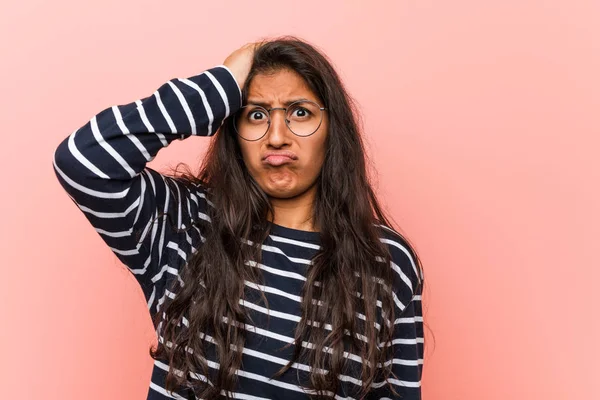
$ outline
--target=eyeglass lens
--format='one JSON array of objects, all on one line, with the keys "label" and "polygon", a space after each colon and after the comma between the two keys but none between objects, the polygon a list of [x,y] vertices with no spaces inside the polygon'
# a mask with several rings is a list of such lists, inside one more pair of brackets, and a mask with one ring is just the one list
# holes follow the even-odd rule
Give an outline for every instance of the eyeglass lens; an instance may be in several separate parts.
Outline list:
[{"label": "eyeglass lens", "polygon": [[[291,104],[287,109],[285,115],[285,120],[286,124],[291,131],[298,136],[308,136],[314,133],[319,127],[322,121],[323,113],[318,104],[310,101],[300,101]],[[237,133],[243,138],[247,140],[257,140],[264,136],[269,128],[271,121],[269,111],[261,106],[249,104],[249,105],[242,107],[234,121]],[[275,109],[270,112],[284,111],[280,109]]]}]

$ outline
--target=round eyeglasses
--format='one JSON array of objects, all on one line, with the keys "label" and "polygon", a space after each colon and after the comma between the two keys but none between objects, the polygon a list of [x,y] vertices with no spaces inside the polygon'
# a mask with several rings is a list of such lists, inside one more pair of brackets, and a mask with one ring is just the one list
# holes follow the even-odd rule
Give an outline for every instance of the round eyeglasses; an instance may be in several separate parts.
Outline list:
[{"label": "round eyeglasses", "polygon": [[235,129],[238,135],[243,139],[249,141],[256,141],[265,136],[271,124],[271,119],[270,115],[272,111],[281,110],[285,111],[285,122],[289,130],[296,135],[302,137],[310,136],[316,132],[322,124],[324,112],[327,109],[312,101],[308,100],[300,100],[292,103],[287,107],[271,108],[267,109],[259,105],[251,104],[244,106],[238,111],[233,120]]}]

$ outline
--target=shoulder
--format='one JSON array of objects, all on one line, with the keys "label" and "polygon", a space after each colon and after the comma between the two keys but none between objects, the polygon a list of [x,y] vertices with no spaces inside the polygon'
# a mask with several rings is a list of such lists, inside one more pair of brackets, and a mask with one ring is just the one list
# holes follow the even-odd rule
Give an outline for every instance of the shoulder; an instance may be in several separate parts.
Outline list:
[{"label": "shoulder", "polygon": [[377,225],[379,233],[380,240],[386,247],[390,256],[390,266],[393,271],[393,281],[394,291],[407,302],[411,300],[414,295],[420,293],[424,278],[421,263],[416,250],[406,237],[392,228],[384,225]]}]

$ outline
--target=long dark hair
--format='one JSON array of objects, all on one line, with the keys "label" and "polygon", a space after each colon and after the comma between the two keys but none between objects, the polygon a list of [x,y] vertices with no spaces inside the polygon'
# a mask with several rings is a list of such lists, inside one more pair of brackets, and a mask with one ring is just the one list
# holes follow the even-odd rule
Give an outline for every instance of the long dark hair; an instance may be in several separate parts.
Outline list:
[{"label": "long dark hair", "polygon": [[[256,52],[251,71],[243,91],[245,98],[249,84],[256,75],[289,68],[299,74],[328,109],[328,133],[325,159],[317,183],[316,199],[313,213],[314,225],[320,227],[321,246],[308,269],[302,296],[302,314],[295,335],[294,357],[275,376],[280,376],[296,362],[302,362],[312,367],[307,384],[316,398],[337,392],[340,384],[337,376],[346,370],[345,350],[362,357],[360,376],[363,383],[357,396],[365,397],[373,381],[390,377],[391,346],[377,346],[393,339],[393,323],[384,323],[376,330],[376,301],[381,300],[382,313],[390,322],[395,320],[389,250],[381,241],[381,226],[392,227],[378,202],[367,176],[366,157],[360,133],[356,107],[328,59],[312,45],[292,36],[263,42]],[[158,347],[150,352],[153,358],[168,361],[170,368],[166,383],[168,391],[181,386],[193,387],[196,396],[206,399],[218,398],[222,390],[234,390],[245,339],[243,324],[251,321],[239,301],[244,295],[244,281],[260,283],[262,279],[258,268],[247,268],[245,260],[261,261],[261,245],[269,233],[268,215],[273,215],[268,197],[250,175],[244,163],[230,116],[223,124],[212,142],[197,177],[188,172],[176,178],[187,183],[203,186],[212,205],[207,209],[211,222],[200,227],[205,237],[204,242],[180,272],[181,281],[175,297],[167,302],[155,320],[159,335]],[[219,369],[211,369],[206,361],[207,339],[215,346]],[[307,321],[332,324],[332,331],[316,328]],[[190,374],[202,375],[210,380],[210,385],[201,379],[189,379]],[[304,341],[313,344],[313,349],[298,345]],[[357,320],[356,312],[364,313],[366,320]],[[366,336],[366,341],[357,339],[357,334]],[[312,304],[316,298],[323,304]],[[321,351],[327,346],[333,351]],[[412,250],[418,265],[417,253]]]}]

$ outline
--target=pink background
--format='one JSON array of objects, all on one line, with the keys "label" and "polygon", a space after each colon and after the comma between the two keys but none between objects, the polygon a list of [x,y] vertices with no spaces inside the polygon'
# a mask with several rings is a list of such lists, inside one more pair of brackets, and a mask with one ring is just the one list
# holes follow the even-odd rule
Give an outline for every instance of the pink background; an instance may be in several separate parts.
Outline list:
[{"label": "pink background", "polygon": [[[600,225],[600,1],[581,1],[303,1],[299,2],[153,1],[57,1],[27,0],[0,4],[0,109],[3,133],[0,162],[3,171],[0,293],[2,306],[0,388],[3,399],[145,399],[152,363],[146,351],[154,336],[141,292],[132,276],[118,262],[57,184],[51,165],[53,151],[60,141],[102,109],[147,96],[168,79],[192,75],[219,63],[237,46],[264,36],[294,33],[318,44],[333,60],[362,109],[370,152],[379,173],[378,188],[393,216],[421,253],[427,277],[426,320],[437,340],[428,335],[423,386],[424,399],[600,399],[599,255]],[[151,165],[158,170],[181,159],[196,166],[208,140],[195,137],[165,149]]]}]

